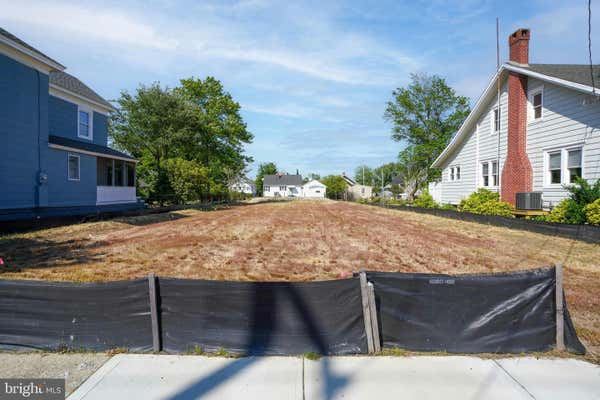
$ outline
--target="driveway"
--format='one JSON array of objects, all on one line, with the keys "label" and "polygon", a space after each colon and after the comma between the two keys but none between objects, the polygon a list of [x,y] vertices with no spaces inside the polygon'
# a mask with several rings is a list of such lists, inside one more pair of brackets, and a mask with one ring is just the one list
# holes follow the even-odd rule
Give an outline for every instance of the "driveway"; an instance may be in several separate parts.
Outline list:
[{"label": "driveway", "polygon": [[254,357],[235,359],[195,356],[121,354],[112,358],[70,396],[69,400],[82,399],[160,399],[179,400],[202,399],[307,399],[397,399],[401,398],[442,399],[600,399],[600,367],[580,360],[564,359],[511,358],[495,360],[461,356],[375,357],[329,357],[314,361],[296,357]]}]

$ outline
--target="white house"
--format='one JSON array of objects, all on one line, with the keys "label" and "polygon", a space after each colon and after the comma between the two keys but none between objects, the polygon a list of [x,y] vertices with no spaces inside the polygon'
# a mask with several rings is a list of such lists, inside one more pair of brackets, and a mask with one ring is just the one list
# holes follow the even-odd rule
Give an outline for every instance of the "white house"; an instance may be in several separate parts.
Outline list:
[{"label": "white house", "polygon": [[253,196],[256,195],[256,187],[255,183],[246,177],[240,176],[232,182],[229,186],[229,190],[233,192],[241,193],[251,195]]},{"label": "white house", "polygon": [[537,64],[529,63],[530,30],[519,29],[509,37],[510,60],[501,66],[450,143],[432,165],[442,170],[442,180],[430,188],[440,202],[455,204],[481,187],[500,192],[503,200],[515,205],[518,192],[540,192],[543,207],[552,207],[569,194],[564,187],[580,176],[591,182],[600,179],[600,65],[593,66],[593,79],[589,65]]},{"label": "white house", "polygon": [[309,198],[324,198],[326,191],[326,185],[317,180],[312,180],[302,185],[302,197]]},{"label": "white house", "polygon": [[373,190],[372,186],[363,185],[359,184],[353,179],[349,177],[343,172],[340,176],[344,179],[348,186],[347,191],[348,196],[353,200],[364,199],[371,199]]},{"label": "white house", "polygon": [[286,174],[278,174],[274,175],[265,175],[263,179],[263,197],[300,197],[302,193],[302,176],[298,174],[294,175]]}]

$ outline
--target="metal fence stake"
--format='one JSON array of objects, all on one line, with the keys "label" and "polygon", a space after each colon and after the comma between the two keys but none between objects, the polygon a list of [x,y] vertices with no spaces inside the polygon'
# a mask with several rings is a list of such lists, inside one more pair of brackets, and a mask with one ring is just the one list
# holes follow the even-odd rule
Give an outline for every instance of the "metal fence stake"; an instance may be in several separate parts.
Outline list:
[{"label": "metal fence stake", "polygon": [[153,272],[148,275],[149,292],[149,296],[151,319],[152,328],[153,348],[153,352],[158,352],[161,350],[160,335],[158,316],[157,298],[156,283],[156,278]]},{"label": "metal fence stake", "polygon": [[556,277],[555,290],[556,312],[556,349],[559,351],[565,351],[564,334],[564,321],[563,298],[563,268],[561,264],[556,264],[555,269]]},{"label": "metal fence stake", "polygon": [[360,271],[359,275],[360,277],[360,283],[362,302],[362,307],[365,329],[366,334],[367,338],[368,352],[370,354],[374,352],[373,332],[372,327],[372,320],[370,311],[367,280],[365,271]]},{"label": "metal fence stake", "polygon": [[375,297],[374,286],[372,282],[368,282],[368,295],[370,312],[371,320],[374,349],[375,352],[381,352],[381,347],[379,331],[377,315],[376,302]]}]

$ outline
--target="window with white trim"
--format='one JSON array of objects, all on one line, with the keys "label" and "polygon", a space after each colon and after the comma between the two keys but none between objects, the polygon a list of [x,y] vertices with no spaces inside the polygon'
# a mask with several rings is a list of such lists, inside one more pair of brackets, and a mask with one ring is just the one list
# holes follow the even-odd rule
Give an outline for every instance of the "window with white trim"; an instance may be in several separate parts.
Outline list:
[{"label": "window with white trim", "polygon": [[582,171],[583,162],[582,158],[583,154],[581,147],[569,147],[571,148],[566,148],[549,151],[546,154],[546,184],[553,185],[562,185],[574,183],[576,179],[582,177]]},{"label": "window with white trim", "polygon": [[567,173],[568,183],[574,183],[576,179],[582,177],[582,152],[581,148],[577,149],[567,150]]},{"label": "window with white trim", "polygon": [[461,171],[460,166],[454,166],[450,168],[449,173],[449,180],[452,181],[459,181],[461,176]]},{"label": "window with white trim", "polygon": [[68,154],[68,180],[75,181],[79,181],[80,179],[80,157],[77,155],[72,154]]},{"label": "window with white trim", "polygon": [[279,186],[279,191],[285,191],[286,190],[286,186]]},{"label": "window with white trim", "polygon": [[91,140],[93,138],[92,129],[93,129],[92,125],[93,111],[90,109],[79,106],[78,111],[78,137]]},{"label": "window with white trim", "polygon": [[499,107],[494,107],[493,111],[492,112],[491,129],[492,133],[497,133],[500,131],[501,127],[501,123],[500,119],[501,115]]},{"label": "window with white trim", "polygon": [[264,186],[263,191],[266,192],[270,192],[270,186]]},{"label": "window with white trim", "polygon": [[530,122],[544,118],[543,117],[543,86],[540,86],[529,91],[528,96],[528,121]]},{"label": "window with white trim", "polygon": [[498,187],[498,165],[497,161],[487,161],[481,163],[481,186],[486,187]]}]

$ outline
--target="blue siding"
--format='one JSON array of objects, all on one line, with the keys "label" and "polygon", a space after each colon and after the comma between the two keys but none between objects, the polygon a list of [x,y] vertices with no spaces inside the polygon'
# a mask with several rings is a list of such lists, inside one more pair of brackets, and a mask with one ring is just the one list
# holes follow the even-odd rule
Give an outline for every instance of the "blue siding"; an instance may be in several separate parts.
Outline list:
[{"label": "blue siding", "polygon": [[93,142],[103,146],[107,146],[107,116],[99,113],[94,112],[93,119]]},{"label": "blue siding", "polygon": [[51,95],[49,97],[49,134],[73,139],[80,140],[77,135],[77,105]]},{"label": "blue siding", "polygon": [[[49,133],[52,135],[60,136],[85,142],[90,142],[89,140],[78,137],[77,133],[78,125],[78,105],[51,95],[50,94],[49,109],[50,114],[49,119]],[[107,146],[107,117],[102,114],[93,112],[93,138],[92,142],[100,145]]]},{"label": "blue siding", "polygon": [[54,207],[71,206],[96,205],[96,185],[97,179],[96,168],[97,166],[96,157],[72,152],[80,157],[80,181],[72,181],[68,180],[68,152],[61,150],[53,149],[49,149],[48,184],[49,206]]},{"label": "blue siding", "polygon": [[[47,118],[48,76],[24,65],[10,58],[0,54],[0,209],[18,208],[25,207],[44,206],[44,188],[38,189],[38,172],[43,169],[47,151]],[[41,205],[38,199],[38,190],[41,194]]]}]

